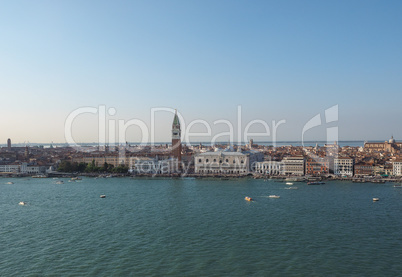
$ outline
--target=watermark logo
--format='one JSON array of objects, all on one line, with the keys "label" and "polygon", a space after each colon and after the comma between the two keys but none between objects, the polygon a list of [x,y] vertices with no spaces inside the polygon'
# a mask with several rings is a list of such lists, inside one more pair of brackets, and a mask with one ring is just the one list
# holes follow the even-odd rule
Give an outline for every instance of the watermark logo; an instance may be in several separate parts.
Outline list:
[{"label": "watermark logo", "polygon": [[338,156],[339,149],[337,144],[336,144],[339,138],[338,131],[338,126],[326,127],[326,134],[325,157],[321,156],[305,147],[304,138],[305,133],[314,128],[316,128],[325,124],[325,125],[337,123],[339,118],[339,109],[338,105],[335,105],[325,110],[324,115],[325,121],[322,120],[321,114],[318,114],[311,118],[304,126],[302,132],[302,143],[307,160],[306,163],[306,174],[315,174],[319,173],[323,174],[334,173],[334,168],[332,160]]}]

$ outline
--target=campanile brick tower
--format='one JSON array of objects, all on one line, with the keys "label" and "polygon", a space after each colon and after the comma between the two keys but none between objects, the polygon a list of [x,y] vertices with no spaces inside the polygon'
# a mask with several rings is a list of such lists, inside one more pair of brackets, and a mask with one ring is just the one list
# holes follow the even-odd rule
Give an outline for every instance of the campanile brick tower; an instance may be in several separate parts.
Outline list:
[{"label": "campanile brick tower", "polygon": [[182,149],[181,142],[181,135],[180,122],[177,114],[177,110],[176,110],[172,126],[172,156],[178,163],[178,168],[180,171],[181,167],[181,153]]}]

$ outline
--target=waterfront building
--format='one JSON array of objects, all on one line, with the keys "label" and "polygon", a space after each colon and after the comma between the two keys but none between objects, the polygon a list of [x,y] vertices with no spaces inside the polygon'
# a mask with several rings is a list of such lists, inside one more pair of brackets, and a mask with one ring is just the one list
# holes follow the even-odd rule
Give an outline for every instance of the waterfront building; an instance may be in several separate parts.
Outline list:
[{"label": "waterfront building", "polygon": [[282,161],[282,171],[283,175],[288,175],[303,176],[305,173],[305,160],[303,156],[293,156],[289,157],[284,157]]},{"label": "waterfront building", "polygon": [[20,164],[18,163],[13,163],[11,164],[6,164],[0,165],[0,172],[3,173],[16,173],[20,172]]},{"label": "waterfront building", "polygon": [[374,168],[374,175],[384,175],[385,173],[385,165],[383,164],[377,164],[373,166]]},{"label": "waterfront building", "polygon": [[334,159],[334,174],[337,175],[352,177],[354,173],[354,159],[349,157],[339,157]]},{"label": "waterfront building", "polygon": [[223,150],[218,149],[214,152],[210,152],[200,153],[195,156],[195,174],[247,174],[254,170],[255,165],[263,160],[263,153],[256,151],[243,151],[234,152],[229,149]]},{"label": "waterfront building", "polygon": [[354,164],[354,175],[357,176],[371,176],[375,175],[375,167],[371,164],[361,162]]},{"label": "waterfront building", "polygon": [[393,175],[396,176],[402,176],[402,159],[398,159],[393,162]]},{"label": "waterfront building", "polygon": [[319,157],[320,158],[313,159],[311,158],[306,160],[306,175],[317,176],[321,175],[325,175],[329,174],[329,161],[327,158],[323,158]]},{"label": "waterfront building", "polygon": [[91,164],[93,161],[95,166],[100,167],[101,167],[106,163],[115,167],[122,165],[128,166],[130,163],[130,159],[131,157],[124,155],[120,155],[116,154],[103,155],[97,154],[99,155],[89,155],[80,157],[76,157],[72,158],[72,162]]},{"label": "waterfront building", "polygon": [[392,163],[390,164],[385,164],[384,167],[384,174],[388,176],[393,175],[393,165]]},{"label": "waterfront building", "polygon": [[282,162],[274,161],[263,161],[261,162],[256,162],[255,164],[255,168],[254,170],[255,172],[267,175],[280,175],[282,172]]},{"label": "waterfront building", "polygon": [[11,164],[6,164],[0,165],[0,172],[3,173],[10,173],[17,174],[15,173],[28,174],[38,174],[45,173],[46,171],[46,167],[33,164],[29,164],[25,162],[21,163],[16,162]]},{"label": "waterfront building", "polygon": [[20,166],[20,173],[27,174],[42,174],[46,172],[46,168],[45,166],[41,166],[34,164],[22,163]]}]

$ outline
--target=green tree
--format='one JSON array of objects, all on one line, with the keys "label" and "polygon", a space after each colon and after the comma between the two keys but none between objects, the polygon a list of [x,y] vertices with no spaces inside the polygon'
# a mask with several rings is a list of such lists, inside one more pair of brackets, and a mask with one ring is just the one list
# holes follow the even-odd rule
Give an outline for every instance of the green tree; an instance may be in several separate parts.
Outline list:
[{"label": "green tree", "polygon": [[127,173],[128,171],[128,167],[124,165],[120,165],[112,169],[112,172],[117,173]]}]

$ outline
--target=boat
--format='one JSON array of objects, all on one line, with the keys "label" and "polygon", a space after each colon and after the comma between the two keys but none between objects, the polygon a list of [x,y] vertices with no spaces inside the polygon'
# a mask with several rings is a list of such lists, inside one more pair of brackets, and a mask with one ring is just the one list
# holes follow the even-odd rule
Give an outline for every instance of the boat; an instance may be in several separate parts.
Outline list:
[{"label": "boat", "polygon": [[293,183],[291,182],[287,182],[286,185],[293,185]]},{"label": "boat", "polygon": [[33,178],[47,178],[47,176],[42,174],[37,175],[31,177]]},{"label": "boat", "polygon": [[298,189],[298,187],[289,187],[286,189]]},{"label": "boat", "polygon": [[79,177],[75,177],[71,178],[72,181],[81,180],[83,180]]},{"label": "boat", "polygon": [[64,184],[64,181],[57,181],[56,184]]},{"label": "boat", "polygon": [[373,198],[373,200],[374,202],[379,201],[379,198]]},{"label": "boat", "polygon": [[324,182],[308,182],[307,185],[319,185],[326,184]]},{"label": "boat", "polygon": [[20,204],[18,205],[22,205],[23,206],[27,204],[26,202],[22,201],[18,203]]},{"label": "boat", "polygon": [[402,188],[402,184],[397,184],[392,187],[398,188]]},{"label": "boat", "polygon": [[6,184],[10,185],[15,183],[11,182],[7,182]]},{"label": "boat", "polygon": [[276,195],[270,195],[267,197],[272,198],[280,198],[280,196]]},{"label": "boat", "polygon": [[106,198],[106,195],[100,195],[100,198]]},{"label": "boat", "polygon": [[250,197],[246,196],[245,199],[245,200],[250,202],[254,200]]}]

